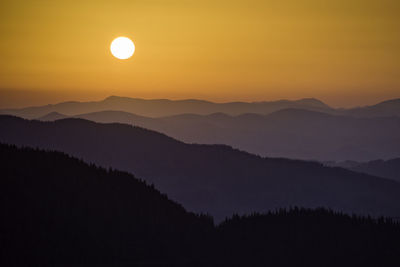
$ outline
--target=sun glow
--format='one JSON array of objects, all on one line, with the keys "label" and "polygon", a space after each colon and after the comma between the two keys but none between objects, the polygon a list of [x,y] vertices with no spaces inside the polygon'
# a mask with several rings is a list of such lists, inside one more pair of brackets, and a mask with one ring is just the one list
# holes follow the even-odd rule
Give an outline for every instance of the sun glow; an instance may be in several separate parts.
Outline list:
[{"label": "sun glow", "polygon": [[113,56],[119,59],[126,59],[131,58],[135,51],[135,46],[134,44],[129,38],[125,37],[119,37],[115,39],[114,39],[111,44],[110,49]]}]

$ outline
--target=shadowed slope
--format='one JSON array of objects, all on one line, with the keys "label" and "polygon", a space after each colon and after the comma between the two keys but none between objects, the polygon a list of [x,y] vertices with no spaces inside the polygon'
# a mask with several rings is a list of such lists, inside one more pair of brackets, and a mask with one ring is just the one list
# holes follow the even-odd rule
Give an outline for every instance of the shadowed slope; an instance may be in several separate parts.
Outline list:
[{"label": "shadowed slope", "polygon": [[8,116],[0,116],[0,141],[20,145],[37,146],[42,148],[59,150],[102,166],[109,166],[133,173],[149,182],[153,183],[161,190],[193,211],[209,212],[220,219],[235,212],[242,213],[292,206],[316,207],[321,206],[328,207],[338,210],[363,214],[396,216],[400,216],[400,184],[392,181],[352,172],[344,169],[324,167],[318,163],[280,159],[262,158],[221,145],[192,145],[183,143],[159,133],[132,126],[119,124],[100,124],[80,119],[68,119],[51,122],[30,121]]},{"label": "shadowed slope", "polygon": [[389,220],[352,217],[322,209],[312,210],[301,209],[281,210],[263,215],[257,214],[241,217],[235,216],[214,227],[210,218],[187,213],[180,205],[170,201],[153,188],[123,172],[98,168],[58,152],[46,152],[26,148],[22,149],[0,144],[0,207],[3,215],[0,221],[0,265],[5,266],[82,266],[122,266],[196,266],[200,267],[243,266],[311,266],[399,266],[399,252],[400,226]]},{"label": "shadowed slope", "polygon": [[58,152],[47,152],[0,145],[0,207],[2,211],[2,218],[0,223],[1,263],[5,266],[52,266],[60,264],[107,264],[114,262],[167,263],[177,262],[185,264],[193,260],[195,247],[202,245],[204,235],[213,230],[212,219],[197,216],[186,212],[183,207],[173,202],[153,188],[129,174],[123,172],[98,168]]},{"label": "shadowed slope", "polygon": [[242,217],[236,216],[218,226],[218,237],[223,245],[219,253],[224,261],[220,263],[229,266],[280,266],[325,266],[329,267],[346,266],[397,266],[400,260],[398,256],[400,248],[396,239],[400,238],[400,228],[398,224],[389,224],[382,218],[375,224],[371,223],[370,219],[346,216],[321,209],[315,210],[296,209],[288,211],[283,210],[263,215],[257,214]]}]

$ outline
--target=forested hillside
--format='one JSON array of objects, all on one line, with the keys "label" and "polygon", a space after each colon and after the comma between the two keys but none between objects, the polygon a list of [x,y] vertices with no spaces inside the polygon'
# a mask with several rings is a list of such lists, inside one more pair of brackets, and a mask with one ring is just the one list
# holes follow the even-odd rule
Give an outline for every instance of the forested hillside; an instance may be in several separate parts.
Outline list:
[{"label": "forested hillside", "polygon": [[187,144],[153,131],[122,124],[104,124],[78,119],[68,119],[51,122],[31,121],[9,116],[0,116],[0,142],[60,151],[106,168],[110,167],[129,172],[152,184],[191,211],[211,214],[219,221],[233,213],[244,214],[255,212],[263,212],[285,207],[300,206],[309,208],[324,207],[348,213],[356,213],[362,215],[384,216],[396,217],[400,216],[400,183],[339,168],[326,167],[319,163],[275,158],[264,158],[221,145],[205,145]]},{"label": "forested hillside", "polygon": [[369,218],[344,215],[323,209],[311,210],[294,208],[288,211],[283,209],[265,214],[255,214],[241,217],[236,215],[215,227],[209,216],[200,216],[186,212],[182,206],[173,202],[152,187],[126,173],[114,170],[107,170],[90,165],[59,152],[47,152],[28,148],[20,149],[7,145],[0,145],[0,208],[5,215],[0,222],[0,265],[5,266],[180,266],[319,266],[400,266],[399,252],[400,225],[390,220]]}]

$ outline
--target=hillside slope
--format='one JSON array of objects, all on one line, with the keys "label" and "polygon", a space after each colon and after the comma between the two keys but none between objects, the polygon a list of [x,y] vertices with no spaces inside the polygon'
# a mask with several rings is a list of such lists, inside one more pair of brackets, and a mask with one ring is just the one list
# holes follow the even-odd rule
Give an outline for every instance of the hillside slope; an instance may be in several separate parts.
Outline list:
[{"label": "hillside slope", "polygon": [[301,209],[281,210],[266,214],[256,214],[240,217],[236,215],[217,226],[213,225],[210,218],[187,213],[182,207],[131,175],[119,171],[102,169],[57,152],[48,152],[0,144],[0,207],[3,216],[0,222],[0,266],[87,266],[120,267],[137,266],[196,266],[200,267],[249,266],[328,266],[399,266],[399,253],[400,225],[385,219],[374,220],[370,218],[352,217],[322,209],[311,210]]},{"label": "hillside slope", "polygon": [[10,146],[0,145],[0,207],[2,211],[2,218],[0,224],[0,241],[1,249],[0,265],[5,266],[54,266],[62,263],[74,266],[81,264],[109,264],[115,262],[134,262],[150,264],[160,262],[168,263],[179,262],[187,263],[193,260],[195,250],[201,243],[205,234],[213,230],[213,222],[208,218],[199,216],[186,212],[182,206],[169,200],[166,196],[127,173],[90,166],[83,162],[58,152],[47,152],[28,149],[18,149]]},{"label": "hillside slope", "polygon": [[400,216],[400,183],[338,168],[330,168],[318,163],[281,159],[263,158],[220,145],[196,145],[186,144],[156,132],[121,124],[101,124],[79,119],[68,119],[51,122],[30,121],[8,116],[0,116],[0,142],[62,151],[82,159],[107,167],[111,167],[130,172],[146,180],[192,211],[201,212],[209,212],[219,220],[234,213],[247,213],[255,211],[262,211],[289,206],[316,207],[323,206],[350,213],[377,215]]}]

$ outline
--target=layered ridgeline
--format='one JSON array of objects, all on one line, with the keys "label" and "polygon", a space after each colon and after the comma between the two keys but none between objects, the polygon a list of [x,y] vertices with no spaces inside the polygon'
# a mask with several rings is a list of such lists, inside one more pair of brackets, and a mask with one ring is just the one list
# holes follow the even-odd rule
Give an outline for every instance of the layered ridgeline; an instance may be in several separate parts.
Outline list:
[{"label": "layered ridgeline", "polygon": [[141,116],[154,117],[169,116],[188,113],[206,115],[214,113],[223,113],[234,116],[247,113],[252,113],[265,115],[279,110],[291,108],[322,112],[339,115],[348,115],[356,117],[377,117],[400,116],[400,99],[394,99],[382,102],[374,105],[347,109],[336,109],[329,106],[317,99],[313,98],[307,98],[293,101],[289,100],[268,101],[256,102],[239,102],[217,103],[208,101],[192,99],[188,100],[146,99],[112,96],[100,101],[84,102],[65,102],[57,104],[52,104],[44,106],[31,107],[16,109],[4,109],[0,110],[0,114],[8,114],[30,119],[41,117],[54,112],[70,116],[79,114],[96,112],[108,110],[121,111],[136,114]]},{"label": "layered ridgeline", "polygon": [[232,115],[237,115],[245,113],[252,113],[267,114],[285,108],[299,108],[322,111],[333,110],[328,106],[319,100],[311,98],[302,99],[295,101],[283,100],[267,102],[241,102],[219,103],[193,99],[185,100],[154,99],[150,100],[135,98],[112,96],[101,101],[85,102],[65,102],[53,105],[40,106],[17,109],[6,109],[0,110],[0,114],[8,114],[30,119],[41,117],[53,112],[64,114],[69,116],[74,115],[109,110],[122,111],[132,113],[143,116],[154,117],[166,116],[189,113],[206,115],[212,113],[221,112]]},{"label": "layered ridgeline", "polygon": [[213,225],[211,218],[186,212],[183,208],[140,180],[124,172],[99,168],[58,152],[47,152],[26,148],[22,149],[0,144],[0,207],[3,215],[0,221],[0,265],[5,266],[204,266],[394,266],[400,264],[399,253],[400,225],[383,219],[377,220],[342,215],[321,209],[315,210],[294,209],[290,211],[282,210],[264,215],[236,216],[217,226]]},{"label": "layered ridgeline", "polygon": [[264,158],[243,152],[221,145],[201,145],[187,144],[153,131],[121,124],[101,124],[79,119],[68,119],[49,122],[31,121],[9,116],[0,116],[0,142],[37,147],[62,151],[87,161],[106,167],[111,167],[130,172],[144,179],[192,211],[210,213],[218,220],[236,213],[260,212],[282,207],[299,206],[311,208],[316,207],[326,207],[349,213],[376,215],[384,215],[392,217],[400,217],[400,184],[393,181],[353,172],[345,169],[325,167],[318,163],[284,159]]},{"label": "layered ridgeline", "polygon": [[348,161],[338,162],[327,162],[323,163],[327,166],[338,167],[349,169],[354,171],[368,174],[395,180],[400,182],[400,158],[394,158],[396,159],[384,160],[376,160],[365,162]]},{"label": "layered ridgeline", "polygon": [[[105,111],[75,115],[74,118],[81,118],[103,123],[110,123],[114,122],[131,124],[160,132],[188,143],[215,144],[225,144],[255,154],[272,157],[279,157],[325,161],[332,161],[355,160],[362,161],[378,159],[388,159],[400,156],[400,117],[372,118],[356,118],[348,116],[331,115],[319,112],[297,109],[284,109],[267,115],[247,114],[232,116],[220,113],[205,115],[186,114],[166,117],[154,118],[140,116],[120,111]],[[57,113],[51,113],[38,119],[45,121],[52,121],[68,117]]]}]

